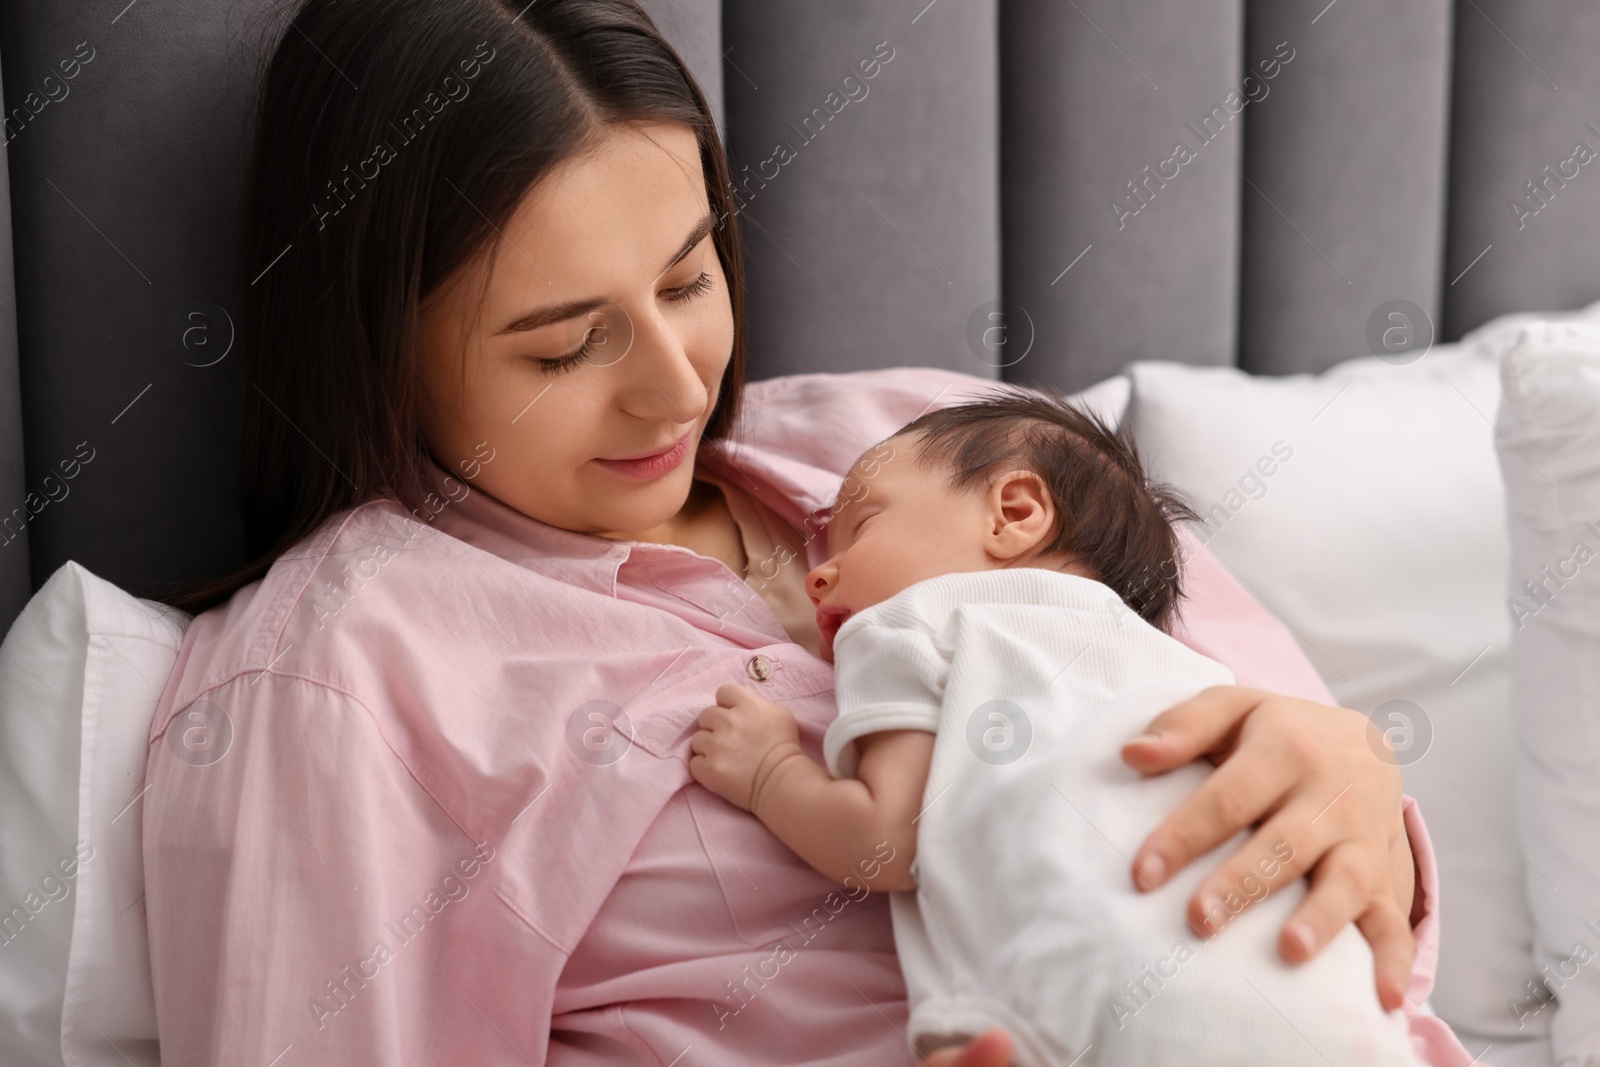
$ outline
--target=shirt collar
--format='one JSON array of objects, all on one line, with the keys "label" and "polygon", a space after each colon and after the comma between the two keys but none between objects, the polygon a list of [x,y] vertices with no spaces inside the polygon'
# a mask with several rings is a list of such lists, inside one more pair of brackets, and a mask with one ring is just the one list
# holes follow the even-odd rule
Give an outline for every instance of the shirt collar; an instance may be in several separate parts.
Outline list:
[{"label": "shirt collar", "polygon": [[[470,479],[448,472],[430,458],[423,459],[425,479],[433,495],[414,516],[473,546],[564,583],[615,595],[616,572],[636,550],[642,554],[690,552],[682,547],[608,538],[562,529],[534,519],[472,485]],[[732,440],[700,443],[696,460],[700,468],[743,489],[807,535],[808,544],[826,524],[840,475],[795,459]]]},{"label": "shirt collar", "polygon": [[424,474],[432,496],[412,515],[473,546],[562,583],[614,595],[616,571],[629,556],[633,543],[563,529],[535,520],[427,459]]}]

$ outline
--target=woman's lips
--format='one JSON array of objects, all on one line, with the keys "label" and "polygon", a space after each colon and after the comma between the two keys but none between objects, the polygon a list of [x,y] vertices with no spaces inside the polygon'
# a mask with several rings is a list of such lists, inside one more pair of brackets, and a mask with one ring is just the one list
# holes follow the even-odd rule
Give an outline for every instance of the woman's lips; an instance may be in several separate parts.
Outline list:
[{"label": "woman's lips", "polygon": [[819,606],[816,611],[816,620],[819,632],[819,651],[826,662],[833,662],[833,641],[839,629],[852,612],[847,608]]},{"label": "woman's lips", "polygon": [[683,460],[687,454],[692,432],[686,432],[678,442],[665,450],[644,456],[627,459],[610,459],[598,458],[594,461],[607,469],[626,477],[639,480],[651,480],[675,469]]}]

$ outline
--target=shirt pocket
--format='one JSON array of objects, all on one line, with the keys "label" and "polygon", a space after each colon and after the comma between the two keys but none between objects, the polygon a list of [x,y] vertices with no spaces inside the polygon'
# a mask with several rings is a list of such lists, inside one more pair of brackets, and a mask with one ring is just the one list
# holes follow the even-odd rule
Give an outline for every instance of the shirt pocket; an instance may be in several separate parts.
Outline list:
[{"label": "shirt pocket", "polygon": [[838,915],[882,902],[881,895],[869,895],[863,882],[839,883],[810,868],[756,818],[705,789],[687,775],[688,745],[701,709],[713,702],[718,686],[735,681],[787,707],[795,714],[804,750],[820,764],[822,735],[836,713],[830,668],[797,645],[783,644],[739,651],[724,663],[671,686],[667,699],[677,704],[662,708],[637,728],[636,743],[656,756],[683,761],[686,785],[670,803],[686,805],[738,936],[750,946],[763,946],[786,937],[809,941]]},{"label": "shirt pocket", "polygon": [[698,665],[633,699],[613,723],[616,730],[645,751],[661,759],[678,758],[687,773],[690,737],[696,732],[699,713],[714,702],[717,689],[725,683],[739,683],[791,709],[800,727],[802,744],[810,751],[814,744],[819,755],[821,734],[835,715],[832,668],[796,644],[788,643],[745,649],[730,649],[699,659]]}]

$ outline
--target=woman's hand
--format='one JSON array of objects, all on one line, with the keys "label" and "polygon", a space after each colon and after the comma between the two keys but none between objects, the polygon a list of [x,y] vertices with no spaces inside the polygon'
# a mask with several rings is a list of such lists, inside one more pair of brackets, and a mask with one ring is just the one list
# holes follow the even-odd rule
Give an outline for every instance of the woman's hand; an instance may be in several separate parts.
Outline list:
[{"label": "woman's hand", "polygon": [[1152,721],[1145,735],[1123,747],[1123,760],[1145,774],[1161,774],[1205,755],[1218,769],[1147,837],[1133,861],[1135,886],[1148,891],[1165,883],[1173,873],[1241,830],[1260,823],[1251,840],[1208,875],[1189,902],[1188,921],[1198,934],[1209,936],[1247,906],[1310,871],[1311,889],[1280,933],[1280,953],[1292,963],[1311,959],[1347,922],[1354,921],[1373,949],[1379,1000],[1386,1011],[1401,1006],[1415,954],[1410,922],[1415,870],[1402,816],[1401,777],[1392,752],[1376,727],[1358,712],[1245,687],[1217,685],[1167,710]]}]

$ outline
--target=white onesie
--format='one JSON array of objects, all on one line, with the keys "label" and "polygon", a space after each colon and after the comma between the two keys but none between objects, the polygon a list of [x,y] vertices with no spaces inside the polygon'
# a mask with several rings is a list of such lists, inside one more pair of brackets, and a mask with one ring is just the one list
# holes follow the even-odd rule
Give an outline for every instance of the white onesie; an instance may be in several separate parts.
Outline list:
[{"label": "white onesie", "polygon": [[[1131,858],[1146,835],[1207,777],[1210,767],[1198,763],[1148,779],[1123,764],[1119,749],[1164,709],[1212,685],[1234,683],[1232,672],[1143,621],[1102,582],[1040,568],[1015,568],[929,578],[845,620],[834,641],[839,716],[825,735],[825,759],[834,777],[855,776],[858,737],[889,729],[922,729],[937,734],[917,832],[916,891],[891,895],[892,918],[911,1008],[909,1035],[975,1033],[999,1024],[1013,1035],[1020,1067],[1416,1065],[1402,1013],[1383,1013],[1375,992],[1371,949],[1350,924],[1308,965],[1287,966],[1276,949],[1278,932],[1306,891],[1303,879],[1269,894],[1260,877],[1247,877],[1223,903],[1232,919],[1218,937],[1202,940],[1184,922],[1185,903],[1204,876],[1249,839],[1243,832],[1185,868],[1158,891],[1141,895],[1130,882]],[[1253,861],[1269,876],[1292,854],[1285,842]]]}]

